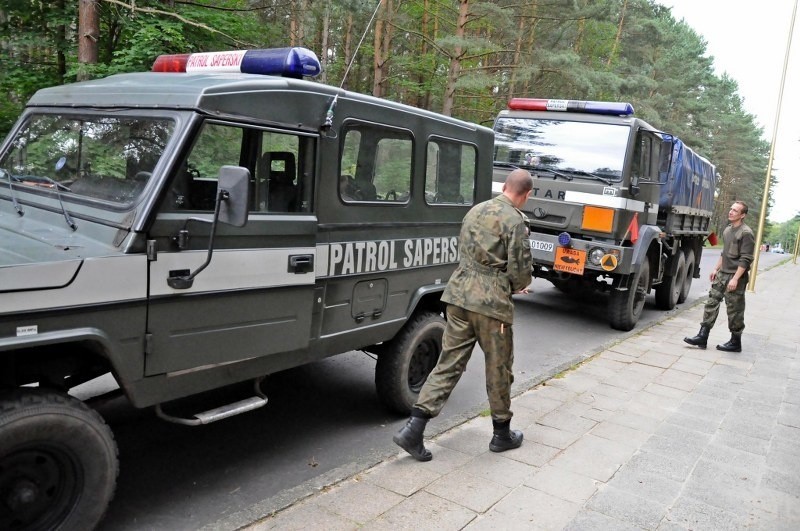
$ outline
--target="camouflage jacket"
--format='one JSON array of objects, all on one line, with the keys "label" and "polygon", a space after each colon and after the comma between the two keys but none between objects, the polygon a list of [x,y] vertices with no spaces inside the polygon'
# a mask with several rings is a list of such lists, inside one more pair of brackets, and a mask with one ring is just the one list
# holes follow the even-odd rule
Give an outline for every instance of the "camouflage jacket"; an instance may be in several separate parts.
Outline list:
[{"label": "camouflage jacket", "polygon": [[448,283],[442,297],[444,302],[509,323],[513,322],[513,303],[510,294],[528,286],[531,282],[532,259],[525,215],[513,206],[510,200],[503,194],[472,207],[464,218],[459,239],[460,263]]}]

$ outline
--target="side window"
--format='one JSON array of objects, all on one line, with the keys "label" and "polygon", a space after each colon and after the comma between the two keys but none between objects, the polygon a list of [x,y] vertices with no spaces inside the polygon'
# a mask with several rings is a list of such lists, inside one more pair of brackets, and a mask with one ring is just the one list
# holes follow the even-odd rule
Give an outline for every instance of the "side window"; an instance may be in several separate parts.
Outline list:
[{"label": "side window", "polygon": [[426,202],[430,204],[473,204],[476,174],[476,150],[474,146],[443,139],[431,139],[428,143],[426,153],[426,169],[425,192]]},{"label": "side window", "polygon": [[632,172],[634,176],[638,176],[641,181],[653,181],[657,180],[658,174],[658,157],[654,156],[653,152],[655,144],[652,136],[643,134],[640,131],[634,154]]},{"label": "side window", "polygon": [[187,156],[177,168],[168,193],[168,208],[175,210],[190,210],[213,211],[215,207],[218,173],[222,165],[246,166],[251,171],[251,211],[280,213],[309,211],[310,207],[311,190],[310,181],[313,175],[314,143],[311,138],[259,129],[239,127],[226,124],[207,122],[203,126]]},{"label": "side window", "polygon": [[409,200],[413,160],[413,143],[411,133],[368,125],[353,125],[345,130],[340,166],[339,197],[346,202],[369,202],[380,201],[404,203]]}]

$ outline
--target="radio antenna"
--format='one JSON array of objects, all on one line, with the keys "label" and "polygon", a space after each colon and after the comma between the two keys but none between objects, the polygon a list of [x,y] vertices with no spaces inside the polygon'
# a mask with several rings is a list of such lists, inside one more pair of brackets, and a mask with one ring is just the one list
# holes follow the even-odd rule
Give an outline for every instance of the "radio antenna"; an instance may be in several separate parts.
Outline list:
[{"label": "radio antenna", "polygon": [[362,45],[367,33],[373,22],[381,5],[382,0],[378,0],[376,7],[365,29],[349,63],[343,75],[339,88],[342,88],[344,83],[357,55],[361,45]]}]

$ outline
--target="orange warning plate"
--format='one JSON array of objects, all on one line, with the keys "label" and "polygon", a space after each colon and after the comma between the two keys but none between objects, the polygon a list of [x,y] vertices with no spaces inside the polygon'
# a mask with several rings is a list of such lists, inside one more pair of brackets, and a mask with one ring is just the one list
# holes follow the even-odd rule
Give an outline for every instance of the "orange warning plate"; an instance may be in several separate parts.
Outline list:
[{"label": "orange warning plate", "polygon": [[572,274],[583,275],[587,255],[586,251],[563,247],[557,247],[556,250],[554,264],[554,269]]}]

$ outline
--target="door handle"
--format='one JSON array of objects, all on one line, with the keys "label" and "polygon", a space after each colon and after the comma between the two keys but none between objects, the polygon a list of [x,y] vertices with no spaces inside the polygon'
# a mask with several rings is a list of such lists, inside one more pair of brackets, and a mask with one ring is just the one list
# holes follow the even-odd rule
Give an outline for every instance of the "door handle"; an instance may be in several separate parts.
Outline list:
[{"label": "door handle", "polygon": [[299,274],[311,272],[314,268],[314,255],[290,255],[288,258],[288,266],[287,271],[291,273]]}]

